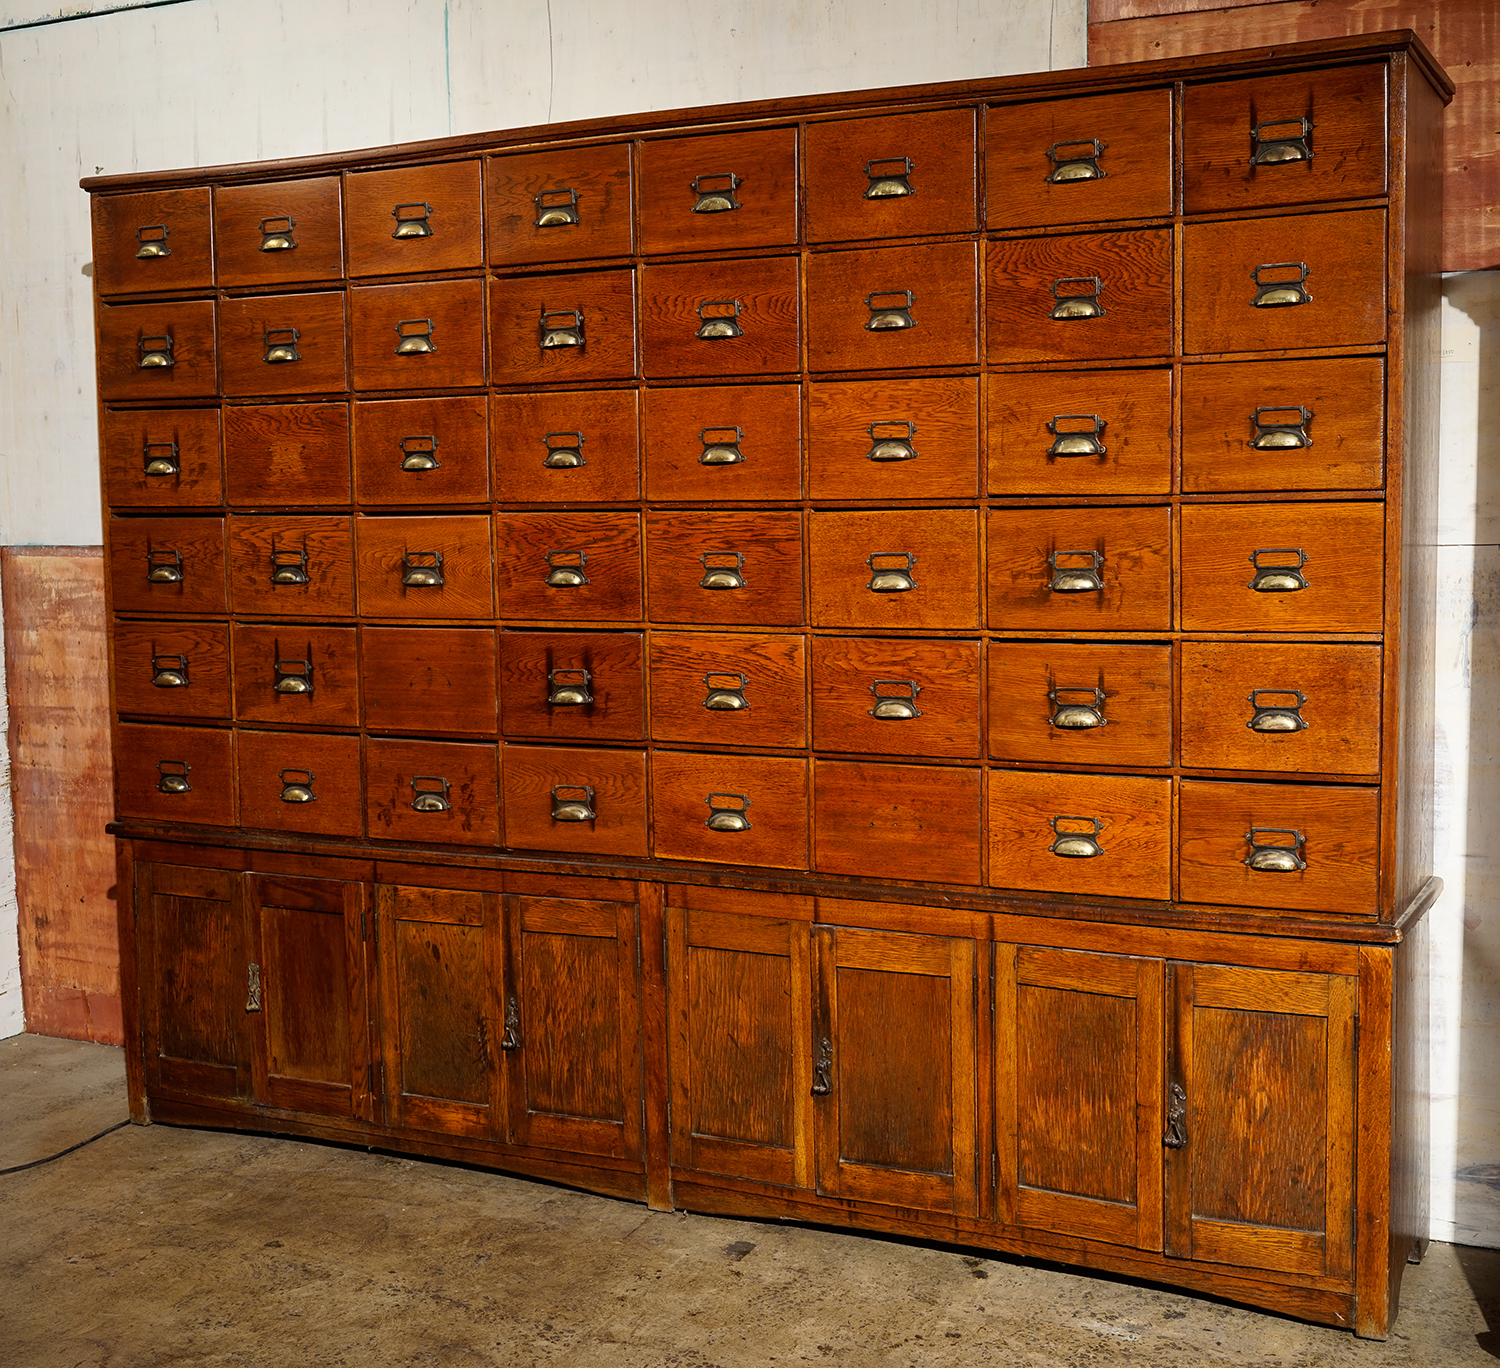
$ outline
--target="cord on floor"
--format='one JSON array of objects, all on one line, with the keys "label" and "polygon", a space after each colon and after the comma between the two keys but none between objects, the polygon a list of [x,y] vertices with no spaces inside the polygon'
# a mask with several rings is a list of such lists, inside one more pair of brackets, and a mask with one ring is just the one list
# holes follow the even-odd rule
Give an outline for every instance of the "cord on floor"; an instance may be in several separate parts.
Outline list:
[{"label": "cord on floor", "polygon": [[19,1172],[49,1163],[82,1148],[131,1123],[127,1118],[86,1139],[46,1157],[10,1167],[0,1169],[0,1177]]}]

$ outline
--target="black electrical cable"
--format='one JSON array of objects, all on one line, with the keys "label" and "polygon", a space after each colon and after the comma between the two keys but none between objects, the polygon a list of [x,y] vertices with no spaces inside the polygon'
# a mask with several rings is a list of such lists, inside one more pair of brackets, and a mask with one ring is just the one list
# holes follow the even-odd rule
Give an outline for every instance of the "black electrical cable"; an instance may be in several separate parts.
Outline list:
[{"label": "black electrical cable", "polygon": [[131,1124],[128,1118],[86,1139],[46,1157],[0,1170],[0,1177],[19,1172],[52,1162],[90,1144],[106,1135]]}]

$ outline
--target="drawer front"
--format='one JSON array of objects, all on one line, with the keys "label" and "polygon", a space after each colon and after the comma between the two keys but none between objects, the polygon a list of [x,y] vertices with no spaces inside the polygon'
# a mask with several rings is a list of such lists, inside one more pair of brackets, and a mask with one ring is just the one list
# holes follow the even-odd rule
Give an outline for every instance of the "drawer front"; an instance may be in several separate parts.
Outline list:
[{"label": "drawer front", "polygon": [[1100,508],[1081,507],[991,511],[988,526],[988,626],[994,630],[1072,632],[1168,630],[1172,625],[1172,588],[1169,508],[1160,507]]},{"label": "drawer front", "polygon": [[366,617],[456,619],[482,619],[494,616],[493,567],[491,553],[491,524],[488,515],[360,518],[355,524],[359,614]]},{"label": "drawer front", "polygon": [[616,144],[490,157],[485,160],[486,215],[489,261],[495,265],[624,257],[633,251],[630,144]]},{"label": "drawer front", "polygon": [[1185,631],[1382,631],[1384,505],[1373,503],[1286,503],[1270,505],[1189,505],[1182,510],[1182,612]]},{"label": "drawer front", "polygon": [[783,385],[694,387],[649,390],[645,399],[645,461],[647,498],[661,501],[797,500],[801,494],[801,407],[799,386]]},{"label": "drawer front", "polygon": [[503,726],[506,736],[547,740],[640,741],[645,738],[645,692],[643,640],[640,633],[599,632],[589,633],[505,631],[500,637],[500,680]]},{"label": "drawer front", "polygon": [[646,552],[650,616],[655,622],[763,626],[795,626],[804,621],[802,578],[802,515],[795,511],[708,512],[697,510],[670,512],[648,512]]},{"label": "drawer front", "polygon": [[220,416],[217,407],[155,410],[104,410],[101,419],[101,454],[107,503],[122,507],[163,507],[186,508],[220,505],[223,495],[220,450]]},{"label": "drawer front", "polygon": [[228,532],[230,596],[235,613],[302,616],[351,616],[354,612],[354,561],[350,519],[346,516],[278,516],[237,516],[230,518]]},{"label": "drawer front", "polygon": [[335,392],[347,389],[345,358],[345,309],[342,291],[299,294],[256,295],[223,300],[219,320],[219,341],[224,393],[228,396],[292,395]]},{"label": "drawer front", "polygon": [[1182,764],[1193,767],[1376,776],[1380,758],[1381,648],[1374,645],[1275,644],[1184,642],[1182,648]]},{"label": "drawer front", "polygon": [[219,284],[232,287],[336,279],[343,275],[339,177],[335,175],[241,186],[218,187],[215,192],[214,219]]},{"label": "drawer front", "polygon": [[343,403],[331,404],[289,404],[227,407],[224,417],[225,458],[229,503],[246,507],[348,504],[351,493],[348,407]]},{"label": "drawer front", "polygon": [[491,629],[363,627],[360,632],[361,687],[365,726],[374,731],[496,735],[498,728],[498,696],[496,668],[496,635]]},{"label": "drawer front", "polygon": [[994,642],[988,647],[988,743],[990,755],[1003,760],[1091,766],[1151,767],[1171,765],[1173,736],[1171,648],[1165,644],[1037,643]]},{"label": "drawer front", "polygon": [[1171,373],[1166,370],[1013,373],[988,376],[988,490],[995,495],[1062,495],[1170,494],[1172,478],[1172,428]]},{"label": "drawer front", "polygon": [[799,635],[652,632],[650,648],[651,729],[653,740],[709,746],[757,746],[799,748],[806,744],[806,639]]},{"label": "drawer front", "polygon": [[476,159],[349,174],[346,185],[346,219],[350,276],[382,275],[467,269],[482,265],[480,162]]},{"label": "drawer front", "polygon": [[353,379],[356,390],[398,390],[481,386],[485,381],[483,282],[479,280],[452,280],[409,284],[355,287],[350,291]]},{"label": "drawer front", "polygon": [[241,730],[236,734],[240,824],[247,827],[322,835],[356,837],[364,833],[359,737],[312,733]]},{"label": "drawer front", "polygon": [[514,849],[546,850],[589,855],[644,856],[648,853],[646,781],[646,756],[644,751],[507,745],[503,746],[502,771],[505,845]]},{"label": "drawer front", "polygon": [[1386,192],[1386,100],[1384,63],[1186,86],[1183,104],[1184,186],[1185,210],[1194,212],[1381,196]]},{"label": "drawer front", "polygon": [[1379,788],[1242,783],[1183,780],[1179,801],[1179,868],[1180,900],[1187,902],[1340,913],[1368,912],[1377,897]]},{"label": "drawer front", "polygon": [[213,283],[210,223],[210,192],[206,186],[121,195],[94,195],[91,202],[95,288],[100,295],[209,288]]},{"label": "drawer front", "polygon": [[1241,491],[1380,488],[1384,478],[1384,361],[1377,357],[1187,365],[1182,372],[1183,411],[1182,474],[1184,492],[1208,493]]},{"label": "drawer front", "polygon": [[814,824],[816,836],[816,869],[822,873],[866,877],[875,869],[887,878],[973,885],[981,884],[981,812],[982,772],[976,769],[819,760],[814,761]]},{"label": "drawer front", "polygon": [[506,502],[616,502],[637,500],[640,494],[638,401],[634,390],[601,390],[491,396],[491,439],[497,497]]},{"label": "drawer front", "polygon": [[1201,354],[1374,344],[1385,340],[1385,210],[1371,210],[1186,225],[1183,240],[1184,351]]},{"label": "drawer front", "polygon": [[587,273],[504,277],[492,281],[490,292],[490,335],[492,383],[503,385],[545,385],[628,378],[636,374],[634,272],[628,268]]},{"label": "drawer front", "polygon": [[796,869],[808,868],[809,763],[803,758],[655,751],[651,755],[652,854],[659,858]]},{"label": "drawer front", "polygon": [[649,253],[736,249],[794,243],[797,239],[796,131],[789,128],[646,141],[641,144],[639,209],[642,252]]},{"label": "drawer front", "polygon": [[231,714],[229,632],[226,623],[166,622],[118,622],[114,629],[115,706],[120,713],[191,719],[228,718]]},{"label": "drawer front", "polygon": [[218,386],[215,353],[215,304],[207,299],[156,303],[101,305],[98,309],[98,341],[97,364],[100,397],[107,402],[114,400],[149,400],[170,403],[186,398],[216,395]]},{"label": "drawer front", "polygon": [[991,107],[986,112],[987,226],[991,229],[1104,222],[1165,216],[1172,212],[1171,94],[1165,89]]},{"label": "drawer front", "polygon": [[990,771],[988,796],[989,882],[992,886],[1022,890],[1167,900],[1171,895],[1172,831],[1172,782],[1169,777]]},{"label": "drawer front", "polygon": [[990,242],[986,261],[988,359],[993,363],[1168,356],[1172,350],[1172,250],[1170,229],[1153,229]]},{"label": "drawer front", "polygon": [[980,651],[978,642],[814,636],[812,648],[812,701],[815,748],[822,751],[977,759],[980,751]]},{"label": "drawer front", "polygon": [[505,513],[496,518],[496,579],[499,617],[522,621],[594,621],[607,624],[639,620],[643,617],[640,514],[628,513]]},{"label": "drawer front", "polygon": [[798,265],[794,256],[649,266],[643,270],[641,326],[644,374],[654,378],[794,373],[800,369]]},{"label": "drawer front", "polygon": [[356,402],[353,407],[354,480],[356,501],[368,506],[465,504],[486,502],[489,497],[489,462],[485,398],[475,396],[444,398]]},{"label": "drawer front", "polygon": [[974,510],[814,511],[811,520],[811,620],[816,626],[874,628],[975,628],[980,622],[978,515]]},{"label": "drawer front", "polygon": [[501,845],[497,746],[412,740],[369,738],[365,744],[366,787],[365,812],[367,834],[373,838],[460,845],[495,847]]},{"label": "drawer front", "polygon": [[813,242],[845,241],[973,232],[977,220],[975,122],[974,110],[968,108],[810,124],[806,131],[806,218],[808,239]]},{"label": "drawer front", "polygon": [[126,724],[117,726],[114,760],[116,810],[120,817],[215,826],[236,825],[234,751],[231,731],[205,728]]},{"label": "drawer front", "polygon": [[234,624],[234,715],[239,722],[289,724],[319,727],[353,728],[359,725],[359,660],[356,628],[297,624]]},{"label": "drawer front", "polygon": [[173,613],[225,613],[227,605],[225,586],[225,531],[223,518],[112,518],[109,522],[109,567],[113,609],[118,612]]}]

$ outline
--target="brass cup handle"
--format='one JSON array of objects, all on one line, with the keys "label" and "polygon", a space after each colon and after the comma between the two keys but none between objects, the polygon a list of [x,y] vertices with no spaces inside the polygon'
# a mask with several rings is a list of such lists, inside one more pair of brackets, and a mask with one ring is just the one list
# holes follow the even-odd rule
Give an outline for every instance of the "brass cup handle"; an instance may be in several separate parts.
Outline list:
[{"label": "brass cup handle", "polygon": [[1181,1085],[1174,1082],[1169,1087],[1166,1127],[1162,1142],[1165,1148],[1178,1149],[1184,1148],[1187,1143],[1186,1118],[1187,1111],[1185,1091]]},{"label": "brass cup handle", "polygon": [[695,334],[700,340],[727,340],[743,337],[743,329],[738,320],[744,305],[737,299],[705,300],[697,305],[695,310],[701,320]]},{"label": "brass cup handle", "polygon": [[414,811],[421,813],[439,813],[451,810],[450,783],[444,776],[413,776],[409,782],[413,795],[410,806]]},{"label": "brass cup handle", "polygon": [[158,775],[157,790],[166,795],[176,795],[192,791],[192,786],[187,777],[192,767],[188,762],[181,760],[163,760],[157,762]]},{"label": "brass cup handle", "polygon": [[263,329],[263,361],[269,364],[296,363],[302,359],[297,344],[300,339],[300,331],[295,327]]},{"label": "brass cup handle", "polygon": [[724,833],[736,833],[752,829],[747,814],[751,801],[747,795],[727,793],[710,793],[704,800],[710,809],[710,815],[705,822],[705,826],[712,831]]},{"label": "brass cup handle", "polygon": [[1080,457],[1101,457],[1108,453],[1102,438],[1106,423],[1098,414],[1058,414],[1044,425],[1055,438],[1045,453],[1048,459]]},{"label": "brass cup handle", "polygon": [[741,672],[720,671],[707,673],[703,677],[703,683],[707,691],[703,706],[710,711],[745,711],[751,706],[744,693],[748,685],[748,677]]},{"label": "brass cup handle", "polygon": [[396,226],[391,235],[393,239],[400,240],[418,239],[433,236],[433,229],[430,223],[430,217],[434,211],[431,205],[425,201],[399,204],[394,207],[391,212],[396,221]]},{"label": "brass cup handle", "polygon": [[262,252],[284,251],[294,249],[297,245],[293,237],[295,226],[295,220],[287,216],[272,216],[260,220],[259,229],[262,239],[258,250]]},{"label": "brass cup handle", "polygon": [[551,667],[548,672],[548,706],[574,707],[591,705],[595,700],[591,691],[592,675],[588,667]]},{"label": "brass cup handle", "polygon": [[401,567],[401,584],[407,588],[442,587],[445,581],[443,552],[437,551],[408,551],[403,552]]},{"label": "brass cup handle", "polygon": [[171,255],[171,249],[165,244],[170,228],[165,224],[139,226],[136,231],[138,247],[134,254],[137,259],[155,259]]},{"label": "brass cup handle", "polygon": [[1106,852],[1097,839],[1102,827],[1100,818],[1060,814],[1049,819],[1048,823],[1054,833],[1054,839],[1048,848],[1049,852],[1063,858],[1094,858],[1102,855]]},{"label": "brass cup handle", "polygon": [[912,313],[915,297],[913,291],[902,289],[871,292],[864,301],[870,315],[863,325],[868,331],[890,331],[910,329],[917,325]]},{"label": "brass cup handle", "polygon": [[916,700],[923,688],[912,679],[877,679],[868,686],[875,699],[874,706],[868,709],[868,715],[877,720],[915,720],[923,715],[916,705]]},{"label": "brass cup handle", "polygon": [[578,192],[572,188],[561,188],[542,192],[534,197],[535,212],[534,227],[545,228],[576,225],[580,220],[578,210]]},{"label": "brass cup handle", "polygon": [[399,468],[405,472],[420,473],[439,469],[441,464],[436,453],[440,444],[435,435],[403,436],[398,444],[402,457]]},{"label": "brass cup handle", "polygon": [[1053,708],[1048,720],[1051,726],[1059,730],[1072,731],[1096,729],[1109,725],[1103,713],[1106,696],[1102,688],[1086,686],[1068,686],[1054,685],[1047,694]]},{"label": "brass cup handle", "polygon": [[154,442],[146,441],[143,446],[143,466],[144,474],[149,477],[161,477],[176,476],[180,474],[180,457],[177,442]]},{"label": "brass cup handle", "polygon": [[273,676],[272,691],[279,695],[305,696],[314,693],[314,673],[309,642],[305,658],[280,657],[278,640],[276,644],[276,656],[273,660]]},{"label": "brass cup handle", "polygon": [[309,803],[317,800],[313,788],[316,775],[310,770],[289,768],[281,770],[278,777],[282,787],[280,800],[287,803]]},{"label": "brass cup handle", "polygon": [[577,588],[586,585],[591,581],[585,571],[587,556],[585,550],[553,550],[543,554],[549,568],[544,583],[549,587]]},{"label": "brass cup handle", "polygon": [[153,653],[151,660],[152,685],[159,688],[190,687],[189,659],[183,654],[163,654]]},{"label": "brass cup handle", "polygon": [[699,174],[689,185],[696,198],[691,212],[703,214],[726,212],[739,209],[741,205],[734,193],[742,183],[742,179],[733,172]]},{"label": "brass cup handle", "polygon": [[869,184],[862,196],[868,200],[908,197],[915,193],[911,181],[914,165],[910,158],[902,157],[874,159],[866,163],[865,171]]},{"label": "brass cup handle", "polygon": [[708,427],[700,431],[699,438],[703,449],[698,458],[698,464],[706,466],[724,466],[742,464],[746,461],[741,446],[745,433],[737,426]]},{"label": "brass cup handle", "polygon": [[870,592],[882,594],[908,592],[919,587],[913,576],[915,554],[903,552],[872,552],[864,561],[872,573],[866,587]]},{"label": "brass cup handle", "polygon": [[1314,444],[1307,427],[1315,415],[1311,410],[1299,405],[1257,407],[1250,416],[1254,431],[1246,446],[1256,450],[1288,450],[1309,448]]},{"label": "brass cup handle", "polygon": [[888,463],[915,459],[919,454],[913,444],[917,426],[908,420],[878,420],[869,425],[867,429],[872,445],[866,456],[871,462]]},{"label": "brass cup handle", "polygon": [[[1305,837],[1298,829],[1251,828],[1245,838],[1252,852],[1242,863],[1253,871],[1279,873],[1300,872],[1308,868],[1304,855]],[[1282,837],[1290,840],[1274,841],[1262,840],[1266,837]]]},{"label": "brass cup handle", "polygon": [[544,351],[566,348],[584,348],[586,344],[584,315],[579,310],[548,310],[544,305],[538,314],[539,348]]},{"label": "brass cup handle", "polygon": [[825,1096],[832,1093],[833,1045],[829,1037],[825,1036],[818,1041],[818,1052],[814,1063],[813,1080],[810,1091],[812,1096]]},{"label": "brass cup handle", "polygon": [[1100,300],[1103,287],[1103,281],[1095,275],[1090,277],[1056,278],[1049,287],[1055,301],[1048,316],[1055,321],[1074,321],[1103,317],[1107,312]]},{"label": "brass cup handle", "polygon": [[1095,550],[1058,550],[1048,554],[1047,563],[1050,573],[1048,587],[1051,592],[1068,594],[1103,591],[1102,569],[1104,562],[1103,554]]},{"label": "brass cup handle", "polygon": [[[1248,161],[1254,166],[1268,166],[1311,161],[1314,155],[1311,146],[1311,135],[1315,126],[1312,120],[1305,117],[1263,121],[1252,126],[1251,131],[1252,153]],[[1269,134],[1263,130],[1272,130]]]},{"label": "brass cup handle", "polygon": [[158,549],[147,547],[147,580],[151,583],[182,583],[184,579],[184,570],[181,552],[175,549]]},{"label": "brass cup handle", "polygon": [[745,559],[743,553],[735,551],[704,552],[699,558],[704,570],[699,586],[705,589],[716,591],[738,590],[747,587],[747,582],[743,573]]},{"label": "brass cup handle", "polygon": [[[1308,700],[1299,689],[1254,689],[1247,696],[1252,708],[1252,718],[1245,724],[1248,729],[1265,734],[1287,734],[1307,730],[1309,725],[1300,712]],[[1263,699],[1274,700],[1267,704]]]},{"label": "brass cup handle", "polygon": [[595,805],[595,790],[589,785],[560,784],[551,788],[552,820],[570,822],[592,822],[598,819]]},{"label": "brass cup handle", "polygon": [[[1301,571],[1310,558],[1299,548],[1262,548],[1254,551],[1249,558],[1255,572],[1247,587],[1258,593],[1280,593],[1297,592],[1309,587],[1309,580]],[[1284,559],[1263,563],[1262,557],[1296,558],[1295,564],[1285,563]]]},{"label": "brass cup handle", "polygon": [[547,469],[573,469],[585,466],[587,462],[580,449],[586,440],[580,431],[567,432],[551,432],[544,434],[541,440],[547,452],[541,464]]},{"label": "brass cup handle", "polygon": [[150,335],[141,337],[138,342],[138,369],[163,369],[175,366],[174,339],[169,335]]},{"label": "brass cup handle", "polygon": [[412,356],[433,354],[437,350],[432,336],[435,330],[433,321],[429,318],[399,320],[395,327],[399,339],[394,354],[401,356]]},{"label": "brass cup handle", "polygon": [[[1308,266],[1302,262],[1283,262],[1258,265],[1251,272],[1257,290],[1251,301],[1252,307],[1263,308],[1293,307],[1311,302],[1313,297],[1304,285],[1310,272]],[[1271,273],[1264,280],[1261,273]]]},{"label": "brass cup handle", "polygon": [[292,548],[282,549],[273,546],[270,557],[270,581],[273,586],[303,586],[310,583],[308,551],[304,548]]},{"label": "brass cup handle", "polygon": [[1082,139],[1055,143],[1048,149],[1047,156],[1053,167],[1044,179],[1051,184],[1078,183],[1106,178],[1107,172],[1098,164],[1108,144],[1096,139]]}]

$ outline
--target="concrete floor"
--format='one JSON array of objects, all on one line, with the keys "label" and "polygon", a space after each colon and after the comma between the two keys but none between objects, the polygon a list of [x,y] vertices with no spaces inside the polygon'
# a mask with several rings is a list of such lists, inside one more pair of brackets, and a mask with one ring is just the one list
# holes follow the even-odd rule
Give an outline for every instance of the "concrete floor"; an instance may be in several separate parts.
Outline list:
[{"label": "concrete floor", "polygon": [[[1500,1354],[1500,1252],[1434,1245],[1424,1265],[1407,1271],[1400,1322],[1386,1343],[1133,1283],[893,1240],[807,1228],[675,1214],[461,1167],[288,1140],[155,1126],[127,1127],[53,1163],[0,1177],[0,1368],[152,1368],[159,1365],[296,1365],[614,1368],[729,1368],[806,1362],[881,1368],[1110,1368],[1114,1365],[1289,1368],[1492,1367]],[[0,1169],[42,1157],[125,1116],[122,1055],[117,1049],[27,1036],[0,1042]]]}]

